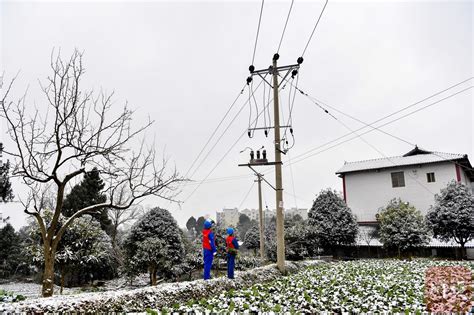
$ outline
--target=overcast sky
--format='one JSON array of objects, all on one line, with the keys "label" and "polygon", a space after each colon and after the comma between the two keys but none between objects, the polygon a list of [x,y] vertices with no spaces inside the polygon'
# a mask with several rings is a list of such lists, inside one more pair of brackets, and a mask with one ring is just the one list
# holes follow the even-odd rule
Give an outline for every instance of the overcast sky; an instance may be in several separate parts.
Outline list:
[{"label": "overcast sky", "polygon": [[[150,116],[156,122],[148,134],[155,137],[157,148],[166,155],[182,174],[186,172],[244,84],[251,61],[261,1],[240,1],[54,2],[0,1],[1,31],[1,69],[7,81],[21,70],[11,97],[22,95],[29,84],[28,106],[46,104],[37,80],[44,80],[49,73],[49,60],[52,50],[60,48],[63,55],[68,56],[77,48],[84,51],[84,61],[87,73],[83,88],[115,92],[115,103],[119,108],[126,100],[136,111],[135,122],[138,127]],[[330,1],[305,55],[300,74],[299,85],[304,91],[329,105],[366,122],[371,122],[473,76],[473,1]],[[211,215],[225,207],[257,208],[257,192],[255,184],[245,200],[254,179],[249,169],[236,166],[248,160],[248,153],[238,153],[246,147],[258,148],[265,144],[272,161],[271,137],[267,138],[260,131],[250,140],[246,135],[222,158],[248,126],[249,108],[247,104],[194,176],[193,180],[227,178],[223,180],[205,182],[188,198],[197,186],[193,184],[184,187],[180,200],[187,199],[181,208],[159,200],[145,200],[144,205],[169,208],[182,226],[189,216]],[[341,180],[334,174],[345,162],[383,157],[401,155],[413,148],[408,144],[375,131],[362,136],[373,148],[359,138],[336,146],[283,169],[285,207],[309,208],[316,194],[327,186],[341,191]],[[473,164],[473,95],[472,89],[383,127],[386,131],[429,150],[468,154]],[[284,158],[284,162],[345,134],[351,129],[362,127],[361,123],[330,110],[339,121],[326,114],[299,93],[293,108],[294,147]],[[292,64],[301,54],[325,1],[296,1],[280,51],[280,64]],[[267,1],[265,3],[255,60],[255,68],[267,68],[277,48],[291,1]],[[210,149],[249,96],[246,89],[208,147]],[[16,228],[24,223],[24,217],[18,204],[1,205]],[[433,99],[392,117],[396,118],[473,85],[472,80]],[[265,186],[264,195],[269,208],[274,208],[275,200],[274,192]],[[288,86],[281,94],[283,115],[288,118]],[[9,149],[13,145],[6,137],[5,121],[1,121],[0,139]],[[23,196],[26,190],[14,182],[16,196]],[[256,93],[261,110],[264,95]],[[274,183],[274,173],[269,172],[265,178]],[[209,174],[221,158],[221,163]]]}]

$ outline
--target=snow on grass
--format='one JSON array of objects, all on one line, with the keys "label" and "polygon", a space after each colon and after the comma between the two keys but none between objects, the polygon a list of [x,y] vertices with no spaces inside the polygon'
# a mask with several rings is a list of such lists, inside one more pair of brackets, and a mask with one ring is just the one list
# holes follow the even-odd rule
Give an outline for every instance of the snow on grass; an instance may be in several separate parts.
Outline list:
[{"label": "snow on grass", "polygon": [[264,284],[257,284],[242,290],[232,290],[226,293],[222,293],[208,300],[191,300],[181,305],[175,305],[174,311],[185,312],[272,312],[290,312],[307,313],[334,312],[338,313],[347,312],[363,313],[372,312],[404,312],[417,313],[426,311],[424,300],[424,280],[425,270],[431,266],[462,265],[474,271],[474,262],[437,261],[425,259],[419,259],[411,261],[391,260],[370,260],[350,262],[341,262],[317,265],[290,276],[283,277],[273,282]]},{"label": "snow on grass", "polygon": [[[81,294],[77,295],[57,296],[46,298],[33,299],[15,303],[6,303],[0,304],[0,312],[117,312],[143,312],[147,309],[163,309],[186,303],[191,300],[198,300],[218,295],[229,290],[237,290],[252,286],[257,283],[262,283],[278,280],[282,276],[275,264],[246,271],[236,271],[235,280],[230,280],[224,277],[213,279],[209,281],[199,280],[187,282],[168,283],[155,287],[150,287],[131,290],[122,290]],[[287,267],[290,273],[320,263],[319,261],[307,261],[295,263],[288,262]]]}]

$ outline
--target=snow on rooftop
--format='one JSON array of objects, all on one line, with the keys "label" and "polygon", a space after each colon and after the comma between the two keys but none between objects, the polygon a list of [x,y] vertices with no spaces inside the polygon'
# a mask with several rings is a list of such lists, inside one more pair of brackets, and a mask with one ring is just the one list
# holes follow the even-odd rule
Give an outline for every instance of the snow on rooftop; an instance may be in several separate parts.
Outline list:
[{"label": "snow on rooftop", "polygon": [[375,159],[352,162],[346,162],[335,174],[339,174],[358,171],[378,169],[412,165],[445,162],[462,159],[468,157],[464,154],[457,154],[438,152],[428,152],[424,153],[412,155],[405,154],[404,156],[399,156]]}]

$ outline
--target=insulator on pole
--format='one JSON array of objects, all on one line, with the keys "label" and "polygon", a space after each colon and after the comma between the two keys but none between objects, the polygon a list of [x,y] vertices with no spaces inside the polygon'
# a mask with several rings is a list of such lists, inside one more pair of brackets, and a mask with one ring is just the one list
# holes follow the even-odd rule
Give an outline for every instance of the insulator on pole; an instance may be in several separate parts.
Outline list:
[{"label": "insulator on pole", "polygon": [[273,57],[274,62],[275,61],[278,60],[280,56],[279,55],[278,53],[275,53]]},{"label": "insulator on pole", "polygon": [[252,81],[252,77],[250,76],[246,79],[247,85],[249,85]]},{"label": "insulator on pole", "polygon": [[251,131],[249,129],[248,133],[248,137],[251,138]]},{"label": "insulator on pole", "polygon": [[293,128],[290,128],[290,132],[293,136]]},{"label": "insulator on pole", "polygon": [[253,73],[255,69],[254,65],[250,65],[249,68],[250,73]]},{"label": "insulator on pole", "polygon": [[297,70],[293,70],[292,73],[292,78],[294,78],[298,73],[298,71]]},{"label": "insulator on pole", "polygon": [[250,156],[251,160],[254,160],[254,152],[252,149],[250,152]]},{"label": "insulator on pole", "polygon": [[257,159],[260,159],[260,152],[258,149],[256,153],[257,153]]},{"label": "insulator on pole", "polygon": [[262,158],[265,159],[267,158],[266,154],[266,150],[264,149],[262,153]]},{"label": "insulator on pole", "polygon": [[297,60],[298,65],[299,64],[302,64],[304,60],[303,57],[299,57]]},{"label": "insulator on pole", "polygon": [[264,130],[264,133],[267,138],[268,136],[268,130]]}]

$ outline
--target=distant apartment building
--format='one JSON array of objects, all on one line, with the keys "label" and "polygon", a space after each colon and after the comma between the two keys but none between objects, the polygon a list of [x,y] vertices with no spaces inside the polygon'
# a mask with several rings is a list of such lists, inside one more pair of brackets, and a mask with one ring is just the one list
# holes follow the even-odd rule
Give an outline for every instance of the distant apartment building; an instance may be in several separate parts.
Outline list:
[{"label": "distant apartment building", "polygon": [[285,217],[286,218],[293,218],[297,215],[299,215],[303,220],[307,220],[308,218],[308,209],[296,208],[292,208],[284,211]]},{"label": "distant apartment building", "polygon": [[231,226],[236,226],[238,222],[240,214],[237,208],[225,208],[221,211],[217,211],[216,214],[216,223],[220,225]]},{"label": "distant apartment building", "polygon": [[[217,224],[221,225],[225,225],[236,226],[238,223],[240,214],[244,214],[250,218],[250,219],[258,222],[259,218],[259,209],[249,209],[247,208],[240,211],[236,208],[225,208],[222,210],[216,212],[216,218]],[[308,218],[308,210],[299,208],[292,208],[284,211],[285,217],[288,218],[292,218],[298,215],[305,220]],[[267,223],[273,218],[276,217],[276,210],[272,209],[264,209],[263,212],[264,218],[264,222]]]}]

